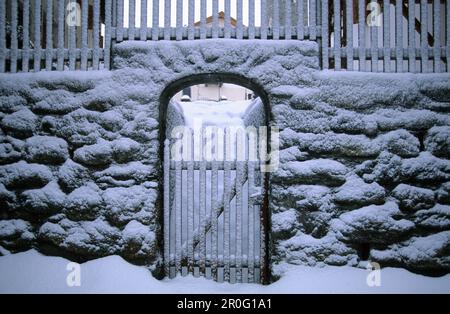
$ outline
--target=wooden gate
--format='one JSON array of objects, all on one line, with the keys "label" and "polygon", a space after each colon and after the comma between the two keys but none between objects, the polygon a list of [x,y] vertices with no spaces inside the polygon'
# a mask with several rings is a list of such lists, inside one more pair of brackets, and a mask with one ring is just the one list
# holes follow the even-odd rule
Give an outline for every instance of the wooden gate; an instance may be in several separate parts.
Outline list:
[{"label": "wooden gate", "polygon": [[[164,262],[166,275],[171,278],[179,274],[185,275],[204,276],[218,281],[262,283],[266,281],[266,256],[265,252],[266,232],[263,211],[264,187],[264,174],[260,170],[260,162],[257,156],[258,144],[257,133],[240,132],[226,137],[227,131],[212,136],[210,146],[207,142],[206,130],[202,129],[197,136],[191,129],[184,133],[183,144],[177,149],[173,147],[173,141],[166,140],[164,151]],[[182,154],[183,158],[174,158],[174,151]],[[242,144],[243,150],[239,150],[238,143]]]}]

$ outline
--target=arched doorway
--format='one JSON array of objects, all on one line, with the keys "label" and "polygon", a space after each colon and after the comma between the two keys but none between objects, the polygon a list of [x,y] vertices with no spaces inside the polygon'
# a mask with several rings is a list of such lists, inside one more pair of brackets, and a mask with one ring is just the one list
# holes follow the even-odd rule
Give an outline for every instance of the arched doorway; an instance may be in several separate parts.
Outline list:
[{"label": "arched doorway", "polygon": [[[172,278],[178,274],[200,276],[220,281],[265,283],[269,281],[269,219],[267,195],[268,187],[268,178],[263,166],[267,161],[266,155],[270,148],[267,140],[270,136],[268,127],[269,115],[269,101],[264,89],[257,84],[241,76],[223,73],[219,74],[214,73],[189,76],[171,83],[163,92],[160,99],[162,156],[164,161],[164,205],[163,222],[164,236],[164,267],[166,276]],[[244,94],[246,98],[251,98],[244,114],[242,126],[237,128],[201,125],[197,128],[187,124],[183,112],[183,101],[193,96],[189,88],[199,84],[236,84],[252,92]],[[219,93],[217,101],[222,106],[229,104]],[[178,93],[178,102],[172,98]],[[254,97],[248,97],[253,92]]]}]

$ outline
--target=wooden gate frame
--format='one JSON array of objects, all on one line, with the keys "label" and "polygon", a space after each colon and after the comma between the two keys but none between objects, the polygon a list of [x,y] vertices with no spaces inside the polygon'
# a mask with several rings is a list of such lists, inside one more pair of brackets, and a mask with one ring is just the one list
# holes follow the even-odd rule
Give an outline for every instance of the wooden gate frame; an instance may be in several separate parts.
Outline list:
[{"label": "wooden gate frame", "polygon": [[[159,121],[160,125],[159,140],[160,145],[159,154],[159,160],[162,161],[161,166],[161,178],[165,175],[163,167],[164,163],[164,143],[166,138],[167,116],[167,110],[169,102],[174,95],[181,90],[189,86],[207,83],[217,83],[221,82],[239,85],[255,92],[255,95],[259,97],[263,103],[265,114],[265,118],[264,125],[269,126],[272,119],[270,102],[267,91],[255,80],[236,73],[220,72],[214,73],[208,73],[192,74],[173,81],[166,85],[159,98]],[[266,261],[261,271],[261,284],[269,284],[272,278],[271,269],[272,244],[271,229],[271,211],[269,206],[270,174],[266,172],[261,172],[261,179],[264,190],[263,201],[261,207],[261,214],[262,220],[261,224],[265,231],[264,244]],[[160,184],[159,195],[161,195],[158,208],[160,208],[158,220],[161,227],[159,237],[161,256],[164,256],[164,241],[163,237],[164,233],[164,184]],[[162,277],[166,275],[163,265],[160,265]],[[270,141],[268,141],[267,146],[268,151],[270,151]],[[270,126],[268,129],[268,138],[270,138]]]}]

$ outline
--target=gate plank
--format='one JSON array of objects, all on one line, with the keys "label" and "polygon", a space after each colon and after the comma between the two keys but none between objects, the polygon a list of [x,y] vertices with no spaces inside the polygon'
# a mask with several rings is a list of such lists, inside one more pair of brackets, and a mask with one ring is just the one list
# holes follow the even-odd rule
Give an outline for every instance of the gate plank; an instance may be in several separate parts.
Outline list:
[{"label": "gate plank", "polygon": [[174,238],[175,236],[175,258],[176,274],[181,270],[181,264],[182,252],[181,248],[182,236],[181,229],[182,231],[182,224],[181,226],[182,221],[181,217],[182,211],[182,165],[181,161],[177,161],[176,163],[175,178],[176,182],[175,187],[175,209],[174,213],[175,219],[175,227],[173,233]]},{"label": "gate plank", "polygon": [[[188,157],[191,159],[188,161],[187,182],[187,201],[188,205],[187,220],[187,238],[189,239],[193,236],[194,218],[194,163],[193,159],[194,155],[194,138],[191,130],[190,129],[189,134]],[[193,273],[194,257],[194,246],[190,245],[188,248],[188,272]]]},{"label": "gate plank", "polygon": [[166,276],[170,275],[169,274],[169,269],[170,247],[170,142],[167,138],[164,143],[164,268]]}]

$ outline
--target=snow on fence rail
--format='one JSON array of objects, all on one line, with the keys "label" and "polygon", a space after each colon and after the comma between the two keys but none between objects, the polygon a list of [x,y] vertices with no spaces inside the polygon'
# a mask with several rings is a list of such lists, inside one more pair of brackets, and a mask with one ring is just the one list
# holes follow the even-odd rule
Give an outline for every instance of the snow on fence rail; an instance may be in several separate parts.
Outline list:
[{"label": "snow on fence rail", "polygon": [[95,70],[110,67],[112,44],[126,40],[189,40],[213,38],[293,40],[316,40],[320,44],[322,67],[327,68],[365,71],[406,72],[437,72],[450,71],[447,61],[450,57],[450,2],[442,0],[220,0],[0,0],[0,72],[22,72],[46,70]]}]

